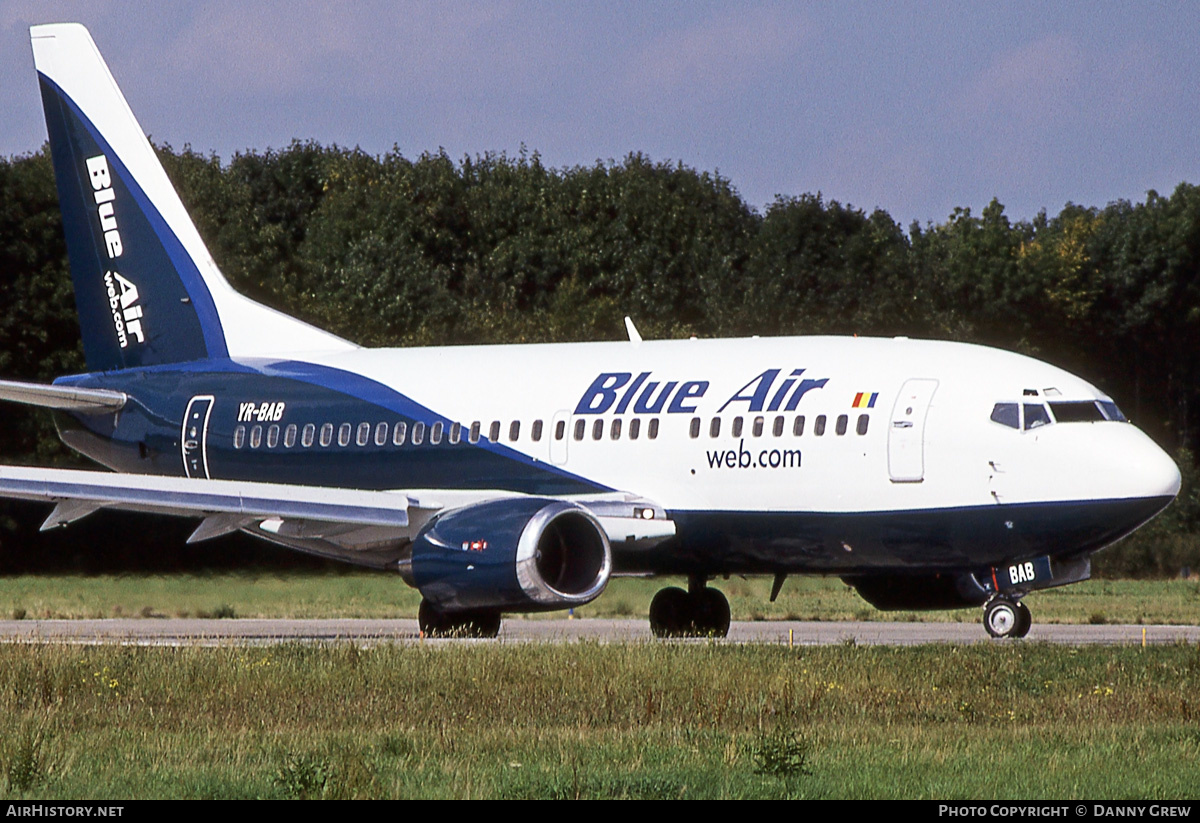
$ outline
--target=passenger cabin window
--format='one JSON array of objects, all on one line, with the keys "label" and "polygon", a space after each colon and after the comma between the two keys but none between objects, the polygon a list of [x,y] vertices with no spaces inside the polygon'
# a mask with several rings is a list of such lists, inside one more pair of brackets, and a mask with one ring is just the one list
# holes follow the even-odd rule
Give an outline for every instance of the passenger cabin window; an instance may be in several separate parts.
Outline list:
[{"label": "passenger cabin window", "polygon": [[640,432],[640,418],[635,418],[630,421],[630,424],[628,430],[628,435],[631,440],[635,440],[638,439]]},{"label": "passenger cabin window", "polygon": [[315,424],[310,423],[305,425],[302,432],[301,441],[303,447],[308,448],[314,444],[315,440],[316,427]]},{"label": "passenger cabin window", "polygon": [[387,444],[390,426],[385,422],[381,422],[376,425],[374,439],[375,445],[381,447]]},{"label": "passenger cabin window", "polygon": [[537,442],[541,441],[543,430],[543,422],[540,418],[533,422],[531,433],[531,437],[532,441]]},{"label": "passenger cabin window", "polygon": [[555,440],[562,441],[565,435],[566,421],[564,420],[558,420],[555,425],[555,435],[554,433]]},{"label": "passenger cabin window", "polygon": [[1022,405],[1024,406],[1024,429],[1029,430],[1050,424],[1051,420],[1045,406],[1038,404],[1031,404],[1027,403]]},{"label": "passenger cabin window", "polygon": [[842,436],[845,435],[848,427],[848,415],[843,414],[837,417],[835,427],[835,431],[838,436]]},{"label": "passenger cabin window", "polygon": [[323,447],[327,447],[331,445],[333,437],[334,428],[332,423],[326,423],[322,425],[320,436],[320,445]]},{"label": "passenger cabin window", "polygon": [[444,427],[443,421],[438,421],[433,423],[430,429],[430,441],[431,445],[438,445],[441,443]]},{"label": "passenger cabin window", "polygon": [[793,425],[793,435],[798,437],[803,435],[805,424],[805,418],[802,414],[795,417]]},{"label": "passenger cabin window", "polygon": [[990,419],[992,421],[1014,429],[1019,429],[1020,425],[1018,404],[1014,403],[997,403],[993,408]]},{"label": "passenger cabin window", "polygon": [[732,436],[736,438],[742,436],[743,420],[740,416],[733,419],[732,428]]},{"label": "passenger cabin window", "polygon": [[242,449],[245,443],[246,433],[246,426],[238,425],[234,432],[233,444],[235,449]]},{"label": "passenger cabin window", "polygon": [[493,421],[490,426],[489,431],[489,440],[494,443],[499,441],[500,435],[500,421]]},{"label": "passenger cabin window", "polygon": [[586,421],[581,418],[576,420],[574,428],[574,440],[578,441],[582,441],[584,437],[586,426]]},{"label": "passenger cabin window", "polygon": [[423,422],[415,422],[412,427],[411,436],[411,441],[413,445],[419,445],[424,441],[425,425]]},{"label": "passenger cabin window", "polygon": [[449,434],[449,440],[450,444],[458,444],[461,439],[461,424],[457,422],[453,422],[450,427]]},{"label": "passenger cabin window", "polygon": [[520,430],[520,421],[515,420],[510,423],[508,439],[512,442],[518,441]]},{"label": "passenger cabin window", "polygon": [[776,416],[773,422],[772,432],[773,436],[778,437],[782,435],[784,429],[785,421],[783,416]]},{"label": "passenger cabin window", "polygon": [[719,437],[721,425],[721,419],[718,417],[712,417],[709,428],[709,433],[710,437],[714,438]]},{"label": "passenger cabin window", "polygon": [[339,426],[338,433],[338,444],[340,447],[344,447],[348,445],[351,439],[352,428],[350,423],[343,423]]},{"label": "passenger cabin window", "polygon": [[278,424],[273,424],[268,428],[267,435],[267,444],[268,448],[275,448],[278,446],[280,433],[280,428]]},{"label": "passenger cabin window", "polygon": [[622,429],[622,422],[620,418],[614,418],[612,421],[610,431],[610,438],[613,440],[617,440],[620,438]]},{"label": "passenger cabin window", "polygon": [[262,433],[262,427],[259,425],[255,425],[250,432],[250,448],[257,449],[261,445]]},{"label": "passenger cabin window", "polygon": [[648,439],[656,439],[659,429],[659,418],[652,418],[649,423],[648,428]]},{"label": "passenger cabin window", "polygon": [[285,448],[291,448],[295,446],[297,437],[298,428],[296,424],[289,424],[286,428],[284,434],[284,444]]},{"label": "passenger cabin window", "polygon": [[869,424],[869,414],[861,414],[858,418],[856,426],[856,431],[858,435],[864,435],[867,433]]},{"label": "passenger cabin window", "polygon": [[689,433],[691,438],[695,439],[699,436],[701,427],[701,421],[699,417],[695,417],[691,420]]},{"label": "passenger cabin window", "polygon": [[356,436],[356,444],[361,447],[365,446],[370,442],[371,428],[371,424],[367,422],[361,422],[357,429]]},{"label": "passenger cabin window", "polygon": [[477,443],[480,437],[481,427],[480,421],[474,421],[471,426],[468,435],[468,439],[471,444]]},{"label": "passenger cabin window", "polygon": [[816,417],[814,427],[814,434],[817,436],[824,436],[826,425],[826,415],[820,415]]},{"label": "passenger cabin window", "polygon": [[392,440],[394,446],[401,446],[405,443],[407,434],[407,423],[403,421],[396,423],[393,429]]},{"label": "passenger cabin window", "polygon": [[762,435],[764,427],[764,419],[761,415],[754,418],[752,428],[752,433],[754,437],[759,437]]},{"label": "passenger cabin window", "polygon": [[599,440],[603,437],[604,424],[602,419],[598,419],[594,421],[592,429],[592,440]]}]

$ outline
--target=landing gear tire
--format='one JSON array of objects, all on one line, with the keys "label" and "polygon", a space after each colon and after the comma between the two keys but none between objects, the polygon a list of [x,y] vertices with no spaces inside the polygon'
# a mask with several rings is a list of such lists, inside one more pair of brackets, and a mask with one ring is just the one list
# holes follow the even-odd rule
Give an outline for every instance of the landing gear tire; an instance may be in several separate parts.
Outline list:
[{"label": "landing gear tire", "polygon": [[427,637],[494,638],[498,635],[501,623],[501,616],[499,612],[485,611],[459,612],[444,612],[431,605],[428,601],[423,600],[419,608],[418,621],[421,633]]},{"label": "landing gear tire", "polygon": [[695,620],[695,624],[701,636],[727,637],[731,619],[730,609],[727,599],[720,590],[709,588],[704,588],[695,596],[699,606]]},{"label": "landing gear tire", "polygon": [[689,622],[690,600],[687,591],[677,587],[670,587],[660,590],[654,597],[649,608],[649,620],[652,632],[657,637],[674,637],[683,636],[683,628]]},{"label": "landing gear tire", "polygon": [[[1028,609],[1006,597],[998,596],[989,601],[985,607],[983,618],[984,626],[989,635],[996,638],[1017,637],[1024,636],[1021,632],[1023,623],[1022,610],[1028,615]],[[1024,625],[1024,631],[1028,632],[1028,625]]]},{"label": "landing gear tire", "polygon": [[649,612],[650,627],[655,637],[726,637],[730,624],[730,611],[727,599],[720,591],[706,587],[691,593],[677,587],[670,587],[659,591],[652,600]]},{"label": "landing gear tire", "polygon": [[1012,636],[1018,638],[1024,638],[1028,633],[1032,624],[1032,618],[1029,608],[1021,601],[1016,604],[1018,615],[1018,625]]}]

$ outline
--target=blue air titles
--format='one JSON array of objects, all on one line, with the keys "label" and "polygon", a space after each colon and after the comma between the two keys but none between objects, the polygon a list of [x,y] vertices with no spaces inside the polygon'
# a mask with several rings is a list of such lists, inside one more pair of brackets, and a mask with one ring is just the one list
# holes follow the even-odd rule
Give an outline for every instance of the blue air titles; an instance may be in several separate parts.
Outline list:
[{"label": "blue air titles", "polygon": [[[633,414],[696,413],[696,401],[705,396],[710,386],[710,381],[651,381],[652,372],[642,372],[635,377],[631,372],[601,373],[586,390],[576,407],[574,414],[624,414],[632,408]],[[734,404],[745,403],[747,407],[735,411],[750,412],[795,410],[805,393],[823,387],[829,379],[800,379],[805,369],[795,369],[776,385],[782,369],[768,369],[755,377],[743,386],[718,409],[718,414]]]},{"label": "blue air titles", "polygon": [[[138,303],[140,295],[137,286],[115,270],[107,270],[103,279],[119,347],[126,349],[132,336],[139,343],[145,343],[145,334],[142,322],[144,315],[143,306]],[[103,246],[110,260],[120,257],[124,250],[117,222],[114,205],[116,195],[106,157],[101,154],[86,159],[85,163],[97,209],[97,215],[103,237]]]}]

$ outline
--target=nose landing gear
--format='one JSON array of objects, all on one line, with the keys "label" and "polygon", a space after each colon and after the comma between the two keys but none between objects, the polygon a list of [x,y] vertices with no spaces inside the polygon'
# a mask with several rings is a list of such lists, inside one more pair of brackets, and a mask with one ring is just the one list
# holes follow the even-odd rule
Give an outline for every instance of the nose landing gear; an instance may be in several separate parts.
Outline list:
[{"label": "nose landing gear", "polygon": [[998,638],[1021,638],[1026,636],[1031,626],[1032,621],[1029,609],[1021,602],[1007,595],[995,595],[985,604],[983,616],[983,625],[990,636]]}]

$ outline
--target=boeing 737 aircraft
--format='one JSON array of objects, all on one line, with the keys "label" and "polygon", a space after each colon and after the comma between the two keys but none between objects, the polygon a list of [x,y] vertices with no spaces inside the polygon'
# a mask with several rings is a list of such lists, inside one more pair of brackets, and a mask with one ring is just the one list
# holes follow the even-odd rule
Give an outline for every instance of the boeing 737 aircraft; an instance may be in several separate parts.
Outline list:
[{"label": "boeing 737 aircraft", "polygon": [[252,301],[232,291],[207,250],[85,28],[64,23],[31,29],[88,370],[45,385],[3,382],[0,398],[53,409],[62,441],[114,472],[0,467],[0,495],[54,504],[44,528],[64,526],[102,508],[198,517],[193,542],[240,530],[299,551],[393,572],[420,591],[422,630],[496,635],[502,614],[572,608],[600,596],[612,575],[677,575],[688,588],[664,588],[652,601],[649,621],[656,635],[726,634],[729,604],[708,582],[727,575],[772,575],[775,595],[788,574],[836,575],[881,609],[982,607],[984,628],[993,636],[1023,636],[1031,626],[1026,593],[1088,578],[1091,554],[1134,530],[1171,502],[1181,483],[1176,465],[1099,390],[1065,371],[1017,354],[952,342],[821,337],[643,341],[629,322],[629,342],[366,350]]}]

